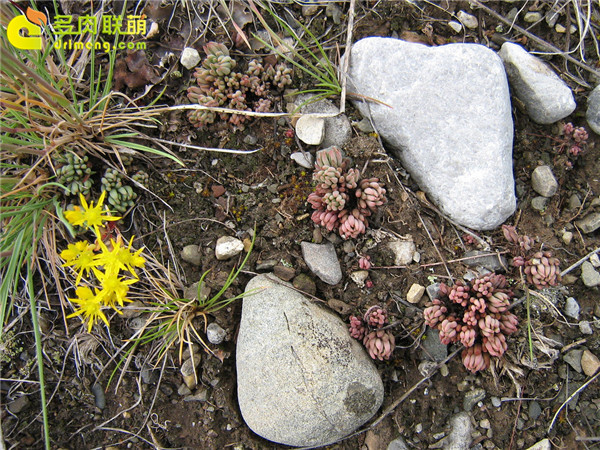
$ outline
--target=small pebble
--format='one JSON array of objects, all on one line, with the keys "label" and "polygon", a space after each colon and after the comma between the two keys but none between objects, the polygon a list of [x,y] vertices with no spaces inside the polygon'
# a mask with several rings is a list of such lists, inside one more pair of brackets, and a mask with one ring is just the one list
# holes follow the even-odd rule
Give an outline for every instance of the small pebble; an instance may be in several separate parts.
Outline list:
[{"label": "small pebble", "polygon": [[593,376],[597,372],[600,367],[600,362],[599,358],[590,351],[586,349],[583,353],[581,357],[581,366],[584,373],[588,376]]},{"label": "small pebble", "polygon": [[188,70],[193,68],[197,66],[201,59],[198,51],[193,48],[187,47],[183,49],[180,59],[182,65]]},{"label": "small pebble", "polygon": [[296,275],[294,267],[290,267],[279,264],[280,265],[276,265],[273,269],[274,274],[279,278],[284,281],[290,281]]},{"label": "small pebble", "polygon": [[101,410],[103,410],[106,406],[106,402],[104,392],[102,386],[96,383],[91,388],[91,390],[94,396],[95,400],[95,406]]},{"label": "small pebble", "polygon": [[[552,446],[549,440],[550,439],[542,439],[544,440],[538,442],[532,446],[527,449],[528,450],[551,450]],[[517,440],[517,445],[519,445],[518,442]]]},{"label": "small pebble", "polygon": [[531,205],[534,210],[541,212],[543,212],[546,208],[548,202],[548,198],[540,196],[536,196],[538,197],[534,197],[531,201]]},{"label": "small pebble", "polygon": [[316,285],[312,278],[306,274],[302,273],[295,277],[292,283],[295,288],[300,290],[310,295],[316,295]]},{"label": "small pebble", "polygon": [[579,329],[581,333],[585,335],[589,335],[593,334],[593,330],[589,322],[590,321],[580,321],[579,324]]},{"label": "small pebble", "polygon": [[188,245],[183,248],[181,252],[181,258],[185,261],[196,266],[200,266],[202,257],[199,246],[192,244],[193,245]]},{"label": "small pebble", "polygon": [[568,231],[564,231],[561,237],[562,241],[567,245],[569,245],[572,241],[574,235],[572,232]]},{"label": "small pebble", "polygon": [[456,15],[457,19],[467,28],[472,29],[474,29],[478,27],[478,21],[476,17],[461,10]]},{"label": "small pebble", "polygon": [[224,329],[215,322],[211,322],[207,327],[206,332],[207,338],[209,342],[216,345],[221,344],[225,340],[227,333]]},{"label": "small pebble", "polygon": [[217,241],[215,249],[215,255],[218,260],[226,260],[231,258],[237,255],[243,251],[244,247],[243,242],[236,238],[229,236],[221,236]]},{"label": "small pebble", "polygon": [[484,399],[486,395],[486,391],[482,388],[476,388],[466,393],[464,399],[463,403],[463,407],[465,411],[470,412],[476,404]]},{"label": "small pebble", "polygon": [[596,268],[600,268],[600,257],[598,253],[595,253],[590,256],[589,261],[595,269]]},{"label": "small pebble", "polygon": [[585,261],[581,266],[581,279],[586,287],[594,287],[600,285],[600,273],[594,269],[594,267],[589,261]]},{"label": "small pebble", "polygon": [[527,12],[524,17],[524,21],[528,23],[532,23],[539,22],[543,17],[541,13],[536,11],[532,12]]},{"label": "small pebble", "polygon": [[309,169],[313,169],[314,159],[310,153],[306,152],[295,152],[290,155],[291,159],[295,161],[299,166]]},{"label": "small pebble", "polygon": [[487,419],[482,419],[479,424],[481,428],[486,429],[486,430],[491,428],[491,425],[489,420]]},{"label": "small pebble", "polygon": [[565,311],[564,309],[564,311],[566,315],[577,320],[579,319],[580,307],[577,301],[572,297],[570,297],[566,299]]},{"label": "small pebble", "polygon": [[459,33],[463,30],[461,29],[463,28],[461,23],[456,21],[450,21],[449,20],[448,25],[455,33]]},{"label": "small pebble", "polygon": [[369,276],[369,272],[366,270],[358,270],[360,271],[355,271],[350,274],[350,277],[355,283],[358,287],[362,288],[365,286],[365,282]]},{"label": "small pebble", "polygon": [[582,219],[576,222],[577,227],[584,233],[588,234],[593,232],[600,228],[600,212],[594,212],[589,214]]},{"label": "small pebble", "polygon": [[563,356],[563,360],[571,366],[576,372],[581,373],[582,371],[581,360],[583,352],[582,349],[573,349],[568,352]]},{"label": "small pebble", "polygon": [[529,418],[535,421],[541,414],[542,413],[542,409],[540,405],[537,401],[531,401],[529,404],[528,412]]},{"label": "small pebble", "polygon": [[501,402],[500,398],[496,397],[491,397],[491,401],[493,406],[497,408],[501,407],[502,402]]},{"label": "small pebble", "polygon": [[251,134],[249,134],[244,137],[243,141],[245,144],[253,146],[257,144],[258,140],[259,139],[255,136]]},{"label": "small pebble", "polygon": [[325,119],[312,116],[304,115],[299,118],[296,124],[296,134],[301,141],[308,145],[318,145],[322,143],[325,135]]},{"label": "small pebble", "polygon": [[532,172],[531,180],[532,188],[539,194],[544,197],[551,197],[557,192],[558,188],[558,183],[555,178],[551,168],[546,165],[539,166]]},{"label": "small pebble", "polygon": [[414,283],[410,288],[406,296],[407,301],[410,303],[415,304],[419,302],[423,296],[423,295],[425,291],[425,287],[421,286],[420,284]]}]

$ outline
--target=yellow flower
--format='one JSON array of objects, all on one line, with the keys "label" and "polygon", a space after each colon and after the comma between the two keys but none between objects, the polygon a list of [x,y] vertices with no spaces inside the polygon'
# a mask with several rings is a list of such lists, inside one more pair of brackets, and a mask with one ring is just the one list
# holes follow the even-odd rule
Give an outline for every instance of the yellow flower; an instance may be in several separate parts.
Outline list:
[{"label": "yellow flower", "polygon": [[113,273],[118,274],[119,270],[123,270],[127,269],[134,277],[137,277],[134,267],[144,267],[146,259],[140,256],[142,249],[138,250],[131,254],[131,247],[134,236],[128,243],[128,247],[121,247],[122,241],[121,236],[119,236],[116,242],[111,239],[112,250],[109,250],[107,246],[101,240],[99,243],[102,252],[96,256],[97,263],[103,265],[106,273]]},{"label": "yellow flower", "polygon": [[113,221],[120,220],[122,217],[111,216],[110,212],[102,210],[103,203],[106,195],[106,191],[103,191],[96,206],[93,206],[93,202],[88,205],[84,196],[80,193],[80,201],[83,209],[77,206],[71,211],[65,211],[64,214],[65,218],[73,225],[80,226],[84,226],[88,228],[92,228],[98,237],[100,235],[98,227],[103,225],[107,221]]},{"label": "yellow flower", "polygon": [[84,321],[88,321],[88,332],[90,332],[94,324],[100,319],[109,327],[109,323],[103,311],[102,313],[100,300],[98,297],[98,291],[95,296],[89,287],[78,287],[76,290],[77,298],[69,299],[73,303],[80,305],[80,308],[73,313],[67,316],[67,318],[83,315]]},{"label": "yellow flower", "polygon": [[97,295],[101,302],[119,312],[115,305],[124,306],[124,302],[129,302],[132,301],[126,298],[130,285],[138,281],[134,279],[126,280],[118,277],[118,273],[114,272],[104,272],[94,269],[96,276],[101,283],[102,289]]},{"label": "yellow flower", "polygon": [[95,260],[96,255],[94,253],[94,245],[93,245],[86,241],[80,241],[74,244],[69,244],[67,249],[63,250],[60,255],[65,261],[63,267],[72,266],[78,273],[77,279],[75,284],[79,284],[84,271],[88,277],[90,268],[94,268],[97,264]]}]

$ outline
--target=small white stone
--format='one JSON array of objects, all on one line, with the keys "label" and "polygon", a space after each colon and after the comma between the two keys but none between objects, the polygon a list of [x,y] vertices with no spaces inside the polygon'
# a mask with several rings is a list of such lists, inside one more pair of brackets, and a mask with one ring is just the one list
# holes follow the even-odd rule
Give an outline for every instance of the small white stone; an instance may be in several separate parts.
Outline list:
[{"label": "small white stone", "polygon": [[490,421],[488,419],[484,419],[480,421],[480,427],[484,429],[490,429],[491,427]]},{"label": "small white stone", "polygon": [[350,273],[350,278],[356,283],[358,287],[362,288],[365,286],[365,282],[369,275],[369,272],[365,270],[361,270]]},{"label": "small white stone", "polygon": [[232,257],[237,255],[243,251],[244,247],[243,242],[236,238],[229,236],[223,236],[217,240],[215,251],[215,255],[218,260],[226,260]]},{"label": "small white stone", "polygon": [[[555,26],[555,31],[558,33],[565,33],[566,31],[566,27],[559,23],[558,22]],[[574,34],[577,30],[576,26],[572,25],[570,27],[570,34]]]},{"label": "small white stone", "polygon": [[313,157],[310,153],[306,152],[295,152],[291,154],[290,158],[296,162],[296,163],[302,167],[309,169],[313,169],[314,167]]},{"label": "small white stone", "polygon": [[211,322],[208,326],[206,330],[207,339],[213,344],[217,345],[222,343],[226,336],[227,332],[220,326],[215,322]]},{"label": "small white stone", "polygon": [[532,446],[527,449],[528,450],[550,450],[552,446],[551,445],[550,441],[547,439],[543,439],[543,440],[538,442]]},{"label": "small white stone", "polygon": [[459,33],[461,32],[463,27],[461,23],[456,21],[450,21],[449,20],[448,25],[455,33]]},{"label": "small white stone", "polygon": [[527,12],[524,17],[524,21],[528,23],[534,23],[540,21],[543,17],[541,13],[537,12]]},{"label": "small white stone", "polygon": [[461,10],[456,15],[459,21],[466,27],[470,29],[474,29],[478,27],[478,21],[476,17]]},{"label": "small white stone", "polygon": [[180,59],[182,65],[189,70],[197,66],[201,59],[200,55],[196,49],[188,47],[183,49]]},{"label": "small white stone", "polygon": [[589,322],[590,321],[580,321],[579,324],[579,328],[581,333],[586,335],[590,335],[593,334],[593,330]]},{"label": "small white stone", "polygon": [[318,145],[322,143],[325,133],[325,120],[322,118],[306,115],[299,118],[296,124],[296,131],[298,138],[308,145]]},{"label": "small white stone", "polygon": [[600,367],[600,361],[597,356],[590,351],[586,349],[583,353],[581,359],[581,364],[583,372],[588,376],[592,376],[597,372]]},{"label": "small white stone", "polygon": [[573,233],[569,231],[564,231],[561,237],[563,241],[566,245],[569,245],[571,242],[573,238]]},{"label": "small white stone", "polygon": [[590,256],[589,261],[595,268],[599,268],[600,266],[600,258],[598,254],[599,253],[594,253],[594,254]]},{"label": "small white stone", "polygon": [[565,310],[564,311],[566,315],[573,318],[577,320],[579,319],[580,306],[579,305],[575,298],[569,296],[566,300]]},{"label": "small white stone", "polygon": [[588,261],[587,261],[582,264],[581,269],[581,278],[586,287],[594,287],[600,285],[600,273],[594,269],[593,265]]},{"label": "small white stone", "polygon": [[406,297],[408,302],[414,304],[418,303],[421,299],[425,291],[425,287],[421,286],[420,284],[414,283],[410,288],[408,292]]},{"label": "small white stone", "polygon": [[416,250],[416,246],[412,240],[404,241],[399,239],[395,239],[387,243],[388,247],[394,255],[394,265],[398,266],[410,264],[413,260],[413,256]]}]

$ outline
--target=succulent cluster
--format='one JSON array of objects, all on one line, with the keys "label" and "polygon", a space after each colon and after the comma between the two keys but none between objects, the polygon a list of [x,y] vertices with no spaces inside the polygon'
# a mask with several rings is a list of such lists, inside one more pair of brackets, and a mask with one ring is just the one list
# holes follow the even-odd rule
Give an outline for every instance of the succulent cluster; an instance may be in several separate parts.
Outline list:
[{"label": "succulent cluster", "polygon": [[563,129],[564,137],[564,142],[559,146],[559,151],[562,151],[566,147],[569,154],[573,156],[577,156],[584,150],[587,145],[588,134],[584,127],[574,127],[572,123],[570,122],[564,125]]},{"label": "succulent cluster", "polygon": [[362,342],[372,359],[388,360],[390,357],[395,347],[395,338],[391,331],[382,329],[388,322],[387,311],[379,306],[372,306],[365,314],[363,318],[354,316],[350,316],[349,332],[352,337]]},{"label": "succulent cluster", "polygon": [[[198,86],[189,87],[187,95],[190,101],[209,107],[220,107],[245,111],[267,112],[271,110],[271,102],[264,97],[272,87],[281,90],[287,85],[291,84],[292,69],[283,63],[263,66],[261,59],[252,59],[243,73],[234,71],[237,63],[230,55],[226,46],[215,42],[210,42],[203,47],[207,57],[202,61],[201,66],[196,68],[193,76]],[[236,129],[242,129],[249,116],[238,114],[219,113],[209,110],[197,110],[189,113],[188,118],[196,127],[200,128],[213,123],[217,117],[224,121],[229,121]]]},{"label": "succulent cluster", "polygon": [[[108,203],[118,212],[123,213],[134,206],[137,195],[131,186],[124,184],[124,177],[118,170],[107,168],[101,180],[102,190],[108,192]],[[143,178],[143,174],[139,176]]]},{"label": "succulent cluster", "polygon": [[313,177],[317,184],[314,192],[310,194],[307,200],[315,210],[312,215],[312,220],[317,224],[325,227],[330,231],[337,229],[343,239],[354,238],[365,233],[368,226],[368,217],[387,202],[385,190],[377,178],[369,178],[361,179],[360,170],[353,168],[349,168],[350,159],[343,156],[339,148],[334,146],[317,152]]},{"label": "succulent cluster", "polygon": [[503,275],[490,274],[467,283],[457,281],[455,285],[451,287],[441,283],[439,297],[430,302],[424,312],[424,318],[429,327],[439,329],[440,342],[447,344],[461,342],[465,348],[462,353],[463,363],[468,370],[474,373],[489,367],[491,356],[499,357],[503,355],[507,348],[506,337],[517,330],[518,320],[516,316],[508,311],[513,293],[506,288],[506,280]]},{"label": "succulent cluster", "polygon": [[558,258],[554,257],[550,251],[543,251],[533,252],[533,248],[535,240],[525,235],[519,235],[514,226],[507,225],[503,225],[502,228],[505,238],[515,247],[517,255],[513,258],[512,263],[515,267],[524,267],[524,272],[528,283],[533,285],[538,289],[542,289],[551,286],[555,286],[561,281],[560,270],[560,262]]},{"label": "succulent cluster", "polygon": [[89,193],[93,183],[90,177],[94,173],[91,169],[91,164],[87,155],[80,156],[76,153],[70,152],[65,152],[53,159],[57,166],[56,171],[57,181],[65,187],[65,194],[69,196],[82,194],[86,197]]}]

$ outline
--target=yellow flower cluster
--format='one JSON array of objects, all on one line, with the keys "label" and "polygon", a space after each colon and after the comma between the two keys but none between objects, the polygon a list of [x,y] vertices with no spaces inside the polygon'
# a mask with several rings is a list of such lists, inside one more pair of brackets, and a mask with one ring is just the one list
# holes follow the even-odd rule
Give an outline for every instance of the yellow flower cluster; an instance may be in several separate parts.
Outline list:
[{"label": "yellow flower cluster", "polygon": [[[99,229],[107,222],[119,220],[120,217],[111,216],[107,210],[103,210],[102,206],[107,192],[103,191],[95,207],[92,201],[89,206],[84,197],[80,195],[81,207],[77,206],[72,210],[64,213],[66,219],[70,224],[83,227],[93,231],[97,240],[94,244],[84,240],[71,244],[60,254],[65,262],[63,267],[71,267],[77,272],[76,285],[76,297],[69,300],[80,307],[66,318],[82,315],[88,323],[88,333],[100,318],[108,326],[108,320],[101,308],[109,307],[120,313],[119,307],[130,301],[127,297],[130,285],[138,281],[135,269],[145,267],[145,258],[140,255],[142,249],[132,252],[133,236],[126,246],[119,235],[116,241],[110,238],[109,246],[104,242]],[[94,275],[100,287],[93,290],[87,286],[79,286],[82,278],[90,276],[90,270]],[[128,272],[133,278],[127,278],[120,276],[122,271]]]}]

